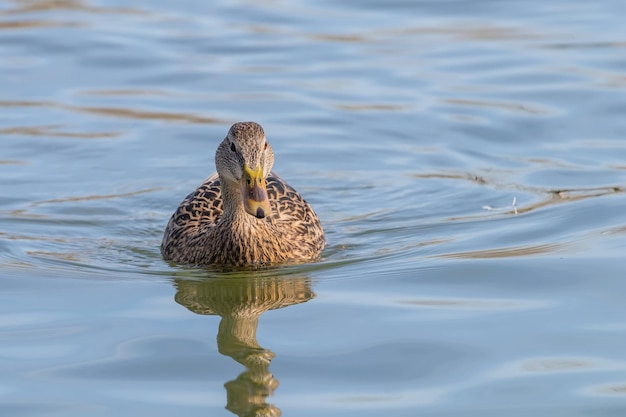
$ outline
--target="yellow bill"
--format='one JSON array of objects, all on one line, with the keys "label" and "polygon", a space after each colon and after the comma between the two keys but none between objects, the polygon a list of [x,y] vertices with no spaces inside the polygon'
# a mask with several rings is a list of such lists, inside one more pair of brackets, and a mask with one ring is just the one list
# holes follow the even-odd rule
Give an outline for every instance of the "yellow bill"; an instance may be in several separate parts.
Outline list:
[{"label": "yellow bill", "polygon": [[270,214],[271,208],[267,195],[266,182],[264,177],[262,168],[259,166],[254,170],[250,169],[247,165],[244,165],[244,172],[242,176],[240,184],[241,188],[243,204],[246,212],[258,218],[263,218]]}]

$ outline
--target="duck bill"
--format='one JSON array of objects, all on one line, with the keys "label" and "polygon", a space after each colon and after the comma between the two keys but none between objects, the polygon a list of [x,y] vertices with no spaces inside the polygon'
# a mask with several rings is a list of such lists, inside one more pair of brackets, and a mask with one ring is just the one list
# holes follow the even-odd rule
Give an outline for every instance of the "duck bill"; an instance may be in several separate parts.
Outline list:
[{"label": "duck bill", "polygon": [[244,165],[244,172],[242,176],[240,184],[243,204],[246,212],[258,218],[263,218],[270,214],[271,208],[267,194],[266,183],[263,173],[263,171],[260,166],[253,170],[246,165]]}]

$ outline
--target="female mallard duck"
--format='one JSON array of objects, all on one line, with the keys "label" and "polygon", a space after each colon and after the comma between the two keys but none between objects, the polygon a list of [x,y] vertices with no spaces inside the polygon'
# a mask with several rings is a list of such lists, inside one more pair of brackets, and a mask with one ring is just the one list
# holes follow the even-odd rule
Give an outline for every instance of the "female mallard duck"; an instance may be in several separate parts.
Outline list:
[{"label": "female mallard duck", "polygon": [[217,172],[209,177],[193,192],[184,199],[172,216],[166,228],[161,246],[164,259],[186,264],[241,266],[310,261],[318,257],[325,244],[324,234],[320,222],[310,205],[290,186],[272,171],[274,155],[261,126],[253,122],[241,122],[233,125],[217,149],[215,159]]}]

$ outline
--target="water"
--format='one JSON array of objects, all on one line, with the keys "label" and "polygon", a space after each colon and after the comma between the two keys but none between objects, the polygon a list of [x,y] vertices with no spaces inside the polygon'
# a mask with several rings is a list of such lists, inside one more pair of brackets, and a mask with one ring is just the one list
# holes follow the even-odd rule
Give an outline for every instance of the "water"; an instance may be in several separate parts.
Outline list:
[{"label": "water", "polygon": [[[626,303],[626,235],[625,6],[619,1],[494,2],[358,1],[342,2],[187,2],[0,1],[0,416],[262,415],[411,416],[622,416],[626,409]],[[276,170],[310,201],[326,227],[328,246],[320,263],[230,274],[168,265],[157,250],[166,222],[180,200],[213,170],[213,152],[233,121],[254,120],[263,125],[276,153]]]}]

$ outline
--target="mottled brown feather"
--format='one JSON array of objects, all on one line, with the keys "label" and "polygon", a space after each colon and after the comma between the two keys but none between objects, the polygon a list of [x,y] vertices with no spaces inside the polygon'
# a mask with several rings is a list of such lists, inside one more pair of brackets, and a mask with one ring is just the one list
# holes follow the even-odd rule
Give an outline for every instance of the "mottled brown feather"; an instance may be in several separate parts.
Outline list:
[{"label": "mottled brown feather", "polygon": [[267,192],[272,211],[267,217],[260,219],[248,215],[244,224],[227,224],[220,222],[223,212],[222,195],[219,177],[216,173],[209,177],[193,192],[186,197],[169,220],[160,249],[165,259],[186,264],[245,266],[274,264],[288,262],[304,262],[316,259],[325,245],[324,233],[319,220],[312,208],[300,194],[272,171],[267,178]]}]

